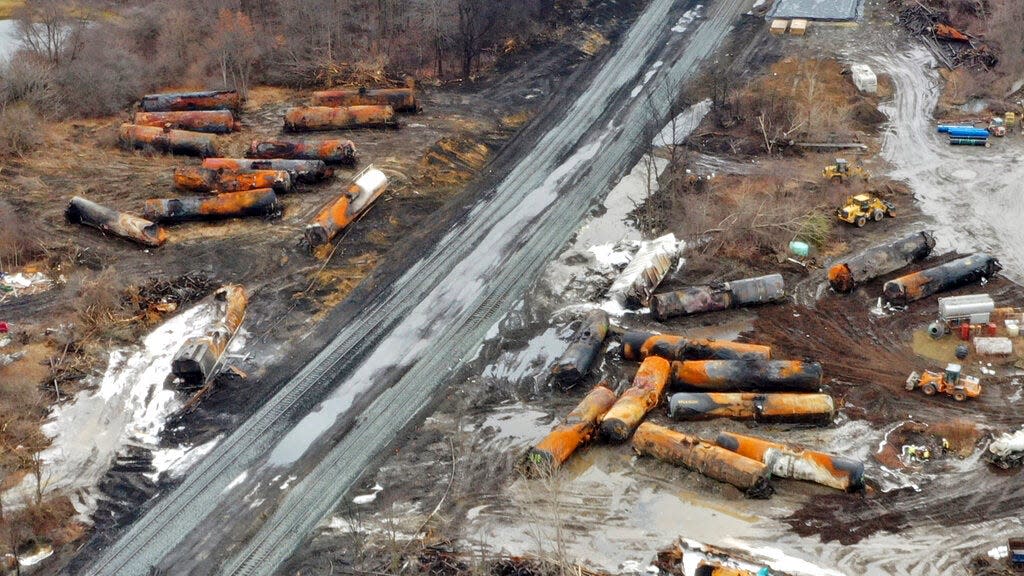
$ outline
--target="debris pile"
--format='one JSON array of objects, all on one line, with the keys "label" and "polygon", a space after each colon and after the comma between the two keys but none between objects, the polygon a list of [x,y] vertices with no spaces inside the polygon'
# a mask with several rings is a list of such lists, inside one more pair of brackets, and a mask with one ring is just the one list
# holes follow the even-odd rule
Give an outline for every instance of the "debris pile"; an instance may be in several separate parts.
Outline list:
[{"label": "debris pile", "polygon": [[895,0],[899,6],[898,19],[901,26],[912,34],[919,37],[939,61],[948,68],[953,69],[963,66],[980,70],[991,70],[998,62],[998,58],[986,43],[975,37],[964,33],[952,26],[948,14],[941,10],[930,8],[919,2],[906,2]]}]

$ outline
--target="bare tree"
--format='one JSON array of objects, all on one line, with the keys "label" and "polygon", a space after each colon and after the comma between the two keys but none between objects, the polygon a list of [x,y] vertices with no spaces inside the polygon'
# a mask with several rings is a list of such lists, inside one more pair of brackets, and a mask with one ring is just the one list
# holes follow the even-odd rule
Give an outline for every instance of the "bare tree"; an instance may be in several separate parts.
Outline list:
[{"label": "bare tree", "polygon": [[56,66],[65,58],[73,58],[76,47],[77,20],[71,16],[73,4],[59,0],[27,0],[25,4],[15,11],[17,37],[26,49]]},{"label": "bare tree", "polygon": [[216,59],[224,86],[230,86],[238,90],[243,98],[247,95],[253,68],[261,53],[256,30],[248,16],[241,12],[224,9],[220,11],[216,33],[209,41],[208,47]]}]

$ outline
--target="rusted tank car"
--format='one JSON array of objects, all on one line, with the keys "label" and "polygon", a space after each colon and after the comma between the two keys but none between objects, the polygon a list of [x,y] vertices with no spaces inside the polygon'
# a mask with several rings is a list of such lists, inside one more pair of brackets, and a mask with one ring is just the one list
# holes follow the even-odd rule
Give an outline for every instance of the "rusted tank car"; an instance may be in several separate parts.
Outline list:
[{"label": "rusted tank car", "polygon": [[601,427],[602,436],[614,442],[626,441],[648,412],[658,404],[669,380],[670,365],[667,360],[651,356],[642,362],[634,378],[632,386],[626,390],[614,405],[602,418]]},{"label": "rusted tank car", "polygon": [[657,319],[662,320],[673,317],[781,301],[786,297],[783,277],[779,273],[766,276],[736,280],[711,285],[690,287],[682,290],[654,295],[651,299],[650,305],[653,316]]},{"label": "rusted tank car", "polygon": [[641,360],[649,356],[657,356],[672,360],[695,360],[757,358],[770,359],[772,349],[768,346],[713,339],[691,339],[681,336],[632,331],[621,336],[622,352],[623,358],[629,360]]},{"label": "rusted tank car", "polygon": [[233,172],[197,167],[180,167],[175,169],[173,178],[175,186],[182,190],[194,192],[221,193],[271,188],[278,193],[286,193],[291,191],[292,187],[291,177],[288,172],[281,170],[252,170]]},{"label": "rusted tank car", "polygon": [[119,140],[123,148],[144,150],[148,148],[161,152],[179,155],[203,157],[216,156],[217,152],[214,139],[211,135],[203,133],[129,124],[121,124],[119,131]]},{"label": "rusted tank car", "polygon": [[241,126],[230,110],[203,110],[201,111],[164,112],[136,112],[133,116],[133,123],[137,125],[187,130],[197,132],[220,134],[225,134],[240,130]]},{"label": "rusted tank car", "polygon": [[272,159],[218,158],[205,158],[202,164],[203,168],[228,172],[241,172],[253,170],[282,170],[288,172],[293,182],[314,183],[327,179],[333,175],[333,169],[329,168],[323,160]]},{"label": "rusted tank car", "polygon": [[751,360],[718,360],[680,361],[672,362],[672,386],[695,388],[704,391],[803,391],[816,392],[821,385],[822,375],[821,365],[815,362],[749,359]]},{"label": "rusted tank car", "polygon": [[335,107],[346,106],[371,105],[384,105],[391,106],[396,112],[405,113],[416,113],[421,110],[417,100],[415,89],[408,87],[404,88],[374,89],[360,88],[337,89],[314,92],[312,96],[312,105],[317,106]]},{"label": "rusted tank car", "polygon": [[911,263],[926,258],[935,246],[935,239],[931,231],[921,231],[893,241],[874,246],[856,255],[852,255],[830,267],[827,273],[827,278],[830,285],[836,292],[849,293],[858,284],[895,271]]},{"label": "rusted tank car", "polygon": [[190,92],[149,94],[142,97],[140,104],[143,111],[154,112],[216,110],[231,110],[238,111],[241,107],[241,99],[237,91],[231,90],[211,90]]},{"label": "rusted tank car", "polygon": [[399,126],[395,112],[390,106],[360,106],[338,107],[310,106],[312,107],[292,107],[285,112],[284,127],[286,131],[296,132],[319,131],[360,128],[398,128]]},{"label": "rusted tank car", "polygon": [[77,196],[71,199],[65,211],[65,216],[68,222],[90,226],[136,242],[148,246],[157,247],[165,243],[167,239],[167,232],[159,225],[148,220],[114,210]]},{"label": "rusted tank car", "polygon": [[271,188],[220,194],[213,196],[159,199],[150,199],[145,202],[143,215],[147,218],[159,222],[178,222],[192,220],[209,220],[258,216],[268,216],[280,212],[280,207],[276,194]]},{"label": "rusted tank car", "polygon": [[252,142],[247,156],[251,158],[264,159],[291,159],[320,160],[328,164],[355,165],[357,161],[356,147],[352,141],[343,139],[290,139],[286,140],[259,140]]},{"label": "rusted tank car", "polygon": [[737,420],[751,420],[763,423],[803,423],[821,425],[826,425],[832,422],[835,412],[835,405],[832,397],[826,394],[770,393],[676,393],[669,398],[669,411],[672,418],[680,421],[703,420],[718,418],[727,418]]},{"label": "rusted tank car", "polygon": [[818,452],[776,443],[758,438],[726,432],[721,432],[716,439],[717,445],[746,457],[764,463],[775,476],[813,482],[841,490],[855,489],[863,485],[864,467],[862,462]]},{"label": "rusted tank car", "polygon": [[886,282],[883,288],[883,299],[888,303],[901,306],[913,301],[981,279],[993,276],[1002,268],[998,260],[990,255],[980,253],[965,257],[931,268],[903,276]]},{"label": "rusted tank car", "polygon": [[596,310],[587,314],[563,355],[551,367],[552,376],[563,385],[574,384],[585,378],[603,347],[604,341],[608,333],[609,325],[608,315],[604,311]]},{"label": "rusted tank car", "polygon": [[248,301],[244,287],[237,285],[227,285],[215,291],[214,298],[219,308],[218,321],[205,335],[191,338],[184,342],[172,359],[172,373],[190,387],[200,386],[210,381],[220,360],[244,319]]},{"label": "rusted tank car", "polygon": [[761,462],[730,451],[698,438],[644,421],[637,429],[632,440],[633,449],[640,455],[648,455],[673,464],[684,466],[716,480],[730,484],[744,491],[751,497],[768,497],[774,492],[769,483],[770,472],[767,466]]},{"label": "rusted tank car", "polygon": [[345,190],[343,194],[334,201],[326,206],[318,213],[313,222],[306,226],[304,232],[306,242],[313,248],[329,243],[333,237],[358,217],[388,188],[388,178],[384,173],[371,166],[361,171]]},{"label": "rusted tank car", "polygon": [[603,383],[593,388],[562,422],[552,429],[552,431],[527,453],[527,464],[537,472],[545,472],[559,467],[582,445],[590,441],[597,429],[598,423],[603,415],[612,407],[616,400],[615,393]]}]

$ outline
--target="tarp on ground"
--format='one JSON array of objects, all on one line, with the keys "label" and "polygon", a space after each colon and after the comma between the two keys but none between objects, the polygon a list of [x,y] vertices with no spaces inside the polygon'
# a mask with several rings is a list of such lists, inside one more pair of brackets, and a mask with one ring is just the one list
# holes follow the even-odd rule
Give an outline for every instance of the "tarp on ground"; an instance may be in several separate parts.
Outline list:
[{"label": "tarp on ground", "polygon": [[814,20],[829,20],[833,21],[856,20],[862,16],[862,0],[776,0],[775,4],[766,17],[770,19],[780,18],[785,19],[798,18]]}]

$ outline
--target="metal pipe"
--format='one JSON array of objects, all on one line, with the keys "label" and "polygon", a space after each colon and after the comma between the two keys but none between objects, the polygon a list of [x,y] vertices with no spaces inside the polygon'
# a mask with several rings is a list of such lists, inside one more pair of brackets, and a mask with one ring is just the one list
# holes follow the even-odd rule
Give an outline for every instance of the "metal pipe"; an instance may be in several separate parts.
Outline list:
[{"label": "metal pipe", "polygon": [[90,226],[139,243],[148,246],[157,247],[162,245],[167,239],[167,232],[159,225],[148,220],[117,211],[76,196],[71,199],[65,212],[65,217],[69,222]]},{"label": "metal pipe", "polygon": [[926,258],[935,246],[935,239],[931,231],[920,231],[896,240],[874,246],[830,267],[827,274],[828,282],[835,291],[848,294],[858,284],[895,271],[913,262]]},{"label": "metal pipe", "polygon": [[604,311],[596,310],[591,312],[583,319],[579,330],[575,333],[566,350],[558,360],[551,366],[551,371],[554,378],[564,385],[574,384],[586,377],[601,350],[609,328],[609,321],[608,316]]},{"label": "metal pipe", "polygon": [[287,140],[259,140],[253,141],[247,154],[249,158],[270,159],[290,159],[321,160],[328,164],[355,165],[357,160],[356,148],[352,141],[343,139],[291,139]]},{"label": "metal pipe", "polygon": [[332,176],[334,171],[321,160],[273,159],[219,158],[205,158],[202,163],[202,168],[232,172],[240,172],[254,170],[282,170],[288,172],[293,182],[316,183]]},{"label": "metal pipe", "polygon": [[674,386],[684,386],[706,391],[802,391],[817,392],[820,386],[822,377],[822,367],[815,362],[775,360],[745,359],[743,360],[722,360],[680,361],[672,362],[672,382]]},{"label": "metal pipe", "polygon": [[137,125],[188,130],[207,133],[224,134],[240,130],[241,126],[231,110],[204,110],[200,111],[154,112],[136,112],[133,117],[133,123]]},{"label": "metal pipe", "polygon": [[399,128],[395,112],[390,106],[360,106],[338,107],[312,106],[310,107],[292,107],[285,112],[284,127],[286,131],[297,132],[334,130],[356,128]]},{"label": "metal pipe", "polygon": [[534,472],[543,472],[556,469],[572,455],[578,447],[590,441],[597,429],[598,423],[603,415],[612,407],[616,400],[616,394],[607,387],[604,382],[593,388],[562,422],[553,428],[549,434],[527,452],[527,464],[534,468]]},{"label": "metal pipe", "polygon": [[681,421],[727,418],[738,420],[752,420],[762,423],[803,423],[825,425],[830,424],[835,414],[834,402],[831,396],[825,394],[753,393],[676,393],[669,398],[669,413],[672,418]]},{"label": "metal pipe", "polygon": [[312,96],[312,105],[317,106],[345,106],[368,105],[389,105],[397,112],[404,112],[415,113],[421,111],[413,88],[368,89],[364,88],[356,88],[354,89],[338,89],[314,92]]},{"label": "metal pipe", "polygon": [[127,149],[136,149],[143,150],[150,148],[160,152],[180,155],[204,157],[217,155],[216,147],[212,136],[204,133],[145,126],[139,126],[125,123],[120,126],[119,133],[119,139],[122,146]]},{"label": "metal pipe", "polygon": [[231,90],[213,90],[192,92],[148,94],[141,98],[141,109],[147,112],[182,111],[207,110],[240,110],[241,100],[237,91]]},{"label": "metal pipe", "polygon": [[172,373],[190,386],[201,385],[210,381],[223,354],[243,321],[248,301],[244,288],[238,285],[227,285],[215,291],[214,298],[219,308],[219,320],[205,335],[188,339],[179,349],[172,360]]},{"label": "metal pipe", "polygon": [[356,176],[356,177],[336,200],[324,207],[317,215],[312,223],[306,226],[304,233],[307,242],[312,249],[330,242],[334,236],[358,217],[388,188],[388,178],[384,173],[370,165]]},{"label": "metal pipe", "polygon": [[751,497],[769,497],[774,491],[769,484],[770,473],[768,467],[761,462],[738,454],[696,437],[688,435],[644,421],[637,429],[632,440],[632,446],[638,454],[652,456],[660,460],[689,468],[713,479],[730,484],[744,491]]},{"label": "metal pipe", "polygon": [[969,146],[988,147],[991,145],[990,144],[987,138],[961,137],[957,137],[951,136],[949,139],[949,145]]},{"label": "metal pipe", "polygon": [[755,357],[770,359],[771,347],[762,345],[742,343],[725,340],[707,339],[691,339],[681,336],[632,331],[621,336],[622,352],[623,359],[638,361],[650,356],[657,356],[670,360],[682,360],[737,359]]},{"label": "metal pipe", "polygon": [[778,273],[765,276],[731,281],[703,286],[697,286],[678,291],[654,295],[651,299],[651,311],[656,319],[663,320],[677,316],[722,310],[730,308],[781,301],[786,297],[783,277]]},{"label": "metal pipe", "polygon": [[632,386],[626,390],[614,405],[602,418],[601,427],[602,436],[614,442],[624,442],[641,422],[647,413],[659,403],[669,378],[670,367],[667,360],[651,356],[642,362],[634,378]]},{"label": "metal pipe", "polygon": [[886,302],[896,305],[905,305],[910,302],[984,278],[993,277],[1002,267],[998,260],[986,254],[978,253],[931,268],[900,277],[885,283],[882,297]]},{"label": "metal pipe", "polygon": [[862,462],[818,452],[776,443],[758,438],[726,432],[721,432],[717,438],[715,443],[724,448],[765,464],[774,476],[809,481],[842,490],[854,489],[863,485],[864,466]]},{"label": "metal pipe", "polygon": [[158,222],[178,222],[190,220],[208,220],[254,216],[267,216],[279,212],[280,208],[276,194],[272,189],[259,189],[220,194],[215,196],[160,199],[152,199],[146,200],[143,213],[145,217]]},{"label": "metal pipe", "polygon": [[217,170],[193,166],[176,168],[173,177],[175,186],[182,190],[196,192],[214,192],[218,193],[233,192],[270,188],[279,193],[286,193],[291,191],[292,185],[291,177],[288,172],[281,170],[250,170],[234,172]]}]

